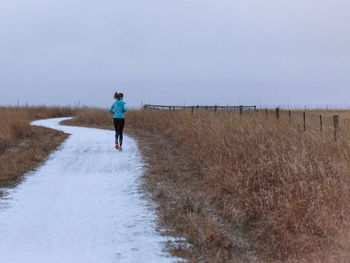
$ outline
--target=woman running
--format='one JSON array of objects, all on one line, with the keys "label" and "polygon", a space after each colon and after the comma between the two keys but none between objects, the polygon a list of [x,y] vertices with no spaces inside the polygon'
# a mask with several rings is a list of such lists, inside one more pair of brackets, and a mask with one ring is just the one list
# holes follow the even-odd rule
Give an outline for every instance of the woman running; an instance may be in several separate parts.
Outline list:
[{"label": "woman running", "polygon": [[120,151],[122,151],[123,137],[123,132],[125,124],[125,113],[127,109],[126,103],[124,102],[123,97],[124,97],[123,93],[119,93],[115,92],[114,97],[115,101],[112,105],[109,110],[109,112],[113,113],[113,119],[115,131],[116,132],[115,137],[115,148]]}]

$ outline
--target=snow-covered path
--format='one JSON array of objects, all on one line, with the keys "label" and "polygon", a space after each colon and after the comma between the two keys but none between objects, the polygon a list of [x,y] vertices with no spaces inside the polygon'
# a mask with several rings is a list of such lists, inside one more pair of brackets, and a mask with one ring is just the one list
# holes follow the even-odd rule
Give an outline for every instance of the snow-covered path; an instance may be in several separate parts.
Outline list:
[{"label": "snow-covered path", "polygon": [[149,208],[139,191],[139,178],[142,173],[142,163],[135,141],[125,135],[124,141],[125,147],[123,152],[116,152],[113,146],[114,132],[104,130],[65,126],[60,126],[59,122],[64,119],[53,119],[36,121],[33,124],[61,130],[72,135],[64,143],[59,150],[53,153],[45,164],[36,171],[28,175],[22,183],[14,189],[9,191],[5,199],[0,200],[0,261],[6,263],[90,263],[131,262],[172,262],[175,260],[163,254],[163,250],[165,238],[160,236],[155,230],[155,214]]}]

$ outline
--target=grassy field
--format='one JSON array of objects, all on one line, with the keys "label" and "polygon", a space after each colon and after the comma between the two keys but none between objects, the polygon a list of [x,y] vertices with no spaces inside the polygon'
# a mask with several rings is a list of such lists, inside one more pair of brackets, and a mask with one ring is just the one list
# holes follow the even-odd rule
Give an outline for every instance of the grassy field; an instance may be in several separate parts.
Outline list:
[{"label": "grassy field", "polygon": [[44,160],[52,150],[56,148],[67,136],[61,132],[39,127],[34,127],[30,125],[31,120],[53,117],[67,116],[75,114],[73,109],[62,107],[53,107],[49,108],[45,107],[11,108],[6,108],[0,108],[0,187],[7,187],[14,186],[23,177],[24,173],[30,171]]},{"label": "grassy field", "polygon": [[[287,111],[281,112],[280,120],[276,120],[274,112],[252,112],[241,115],[232,112],[188,111],[169,111],[148,110],[144,111],[130,111],[127,115],[127,131],[138,140],[145,159],[148,165],[144,179],[145,187],[158,204],[161,217],[160,224],[166,227],[171,234],[184,237],[192,246],[186,246],[180,243],[171,247],[173,253],[189,258],[193,261],[218,262],[256,261],[263,262],[345,262],[350,260],[347,252],[350,248],[349,240],[350,196],[350,149],[349,145],[350,133],[346,119],[350,116],[348,111],[329,111],[315,110],[306,112],[307,119],[306,132],[304,132],[302,111],[293,111],[291,118]],[[78,125],[112,128],[111,116],[104,111],[95,109],[86,109],[78,112],[77,118],[71,122]],[[340,116],[340,129],[335,142],[332,116],[336,114]],[[319,114],[323,115],[323,133],[319,130]]]}]

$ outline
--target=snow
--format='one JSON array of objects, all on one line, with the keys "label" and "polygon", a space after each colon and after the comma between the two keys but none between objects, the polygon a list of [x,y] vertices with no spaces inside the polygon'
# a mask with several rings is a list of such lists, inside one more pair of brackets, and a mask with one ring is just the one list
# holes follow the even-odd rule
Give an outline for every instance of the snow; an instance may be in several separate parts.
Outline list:
[{"label": "snow", "polygon": [[128,136],[124,136],[124,152],[117,152],[114,148],[114,132],[98,129],[64,126],[58,124],[67,117],[32,122],[35,125],[49,127],[71,134],[59,149],[53,153],[45,163],[35,171],[27,175],[22,183],[14,189],[8,190],[6,197],[0,200],[0,261],[8,263],[48,263],[63,263],[156,262],[172,262],[176,260],[164,252],[164,246],[167,239],[156,232],[155,226],[156,215],[140,192],[140,184],[139,179],[143,171],[143,165],[136,142]]}]

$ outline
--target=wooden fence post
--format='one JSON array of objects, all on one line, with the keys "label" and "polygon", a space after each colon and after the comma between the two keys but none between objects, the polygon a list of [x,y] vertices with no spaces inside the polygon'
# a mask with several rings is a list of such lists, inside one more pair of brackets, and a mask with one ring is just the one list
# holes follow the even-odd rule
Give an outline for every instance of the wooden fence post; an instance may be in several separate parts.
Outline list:
[{"label": "wooden fence post", "polygon": [[306,113],[304,110],[303,115],[303,129],[305,133],[306,130]]},{"label": "wooden fence post", "polygon": [[265,107],[266,119],[268,119],[268,109],[266,108]]},{"label": "wooden fence post", "polygon": [[292,122],[292,114],[290,109],[288,112],[289,120],[289,124],[293,123]]},{"label": "wooden fence post", "polygon": [[334,123],[334,137],[337,142],[337,139],[339,131],[339,117],[338,115],[334,115],[333,117]]},{"label": "wooden fence post", "polygon": [[217,110],[217,105],[215,105],[214,108],[214,112],[218,111]]},{"label": "wooden fence post", "polygon": [[323,130],[323,119],[322,115],[319,116],[320,120],[320,131],[322,134]]},{"label": "wooden fence post", "polygon": [[240,106],[239,110],[240,114],[241,116],[243,112],[243,106]]},{"label": "wooden fence post", "polygon": [[194,106],[192,106],[191,109],[192,115],[194,111]]},{"label": "wooden fence post", "polygon": [[279,120],[280,116],[280,108],[276,108],[276,119]]}]

